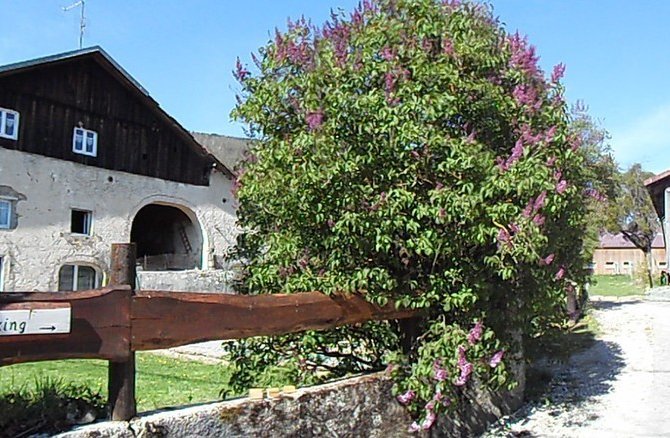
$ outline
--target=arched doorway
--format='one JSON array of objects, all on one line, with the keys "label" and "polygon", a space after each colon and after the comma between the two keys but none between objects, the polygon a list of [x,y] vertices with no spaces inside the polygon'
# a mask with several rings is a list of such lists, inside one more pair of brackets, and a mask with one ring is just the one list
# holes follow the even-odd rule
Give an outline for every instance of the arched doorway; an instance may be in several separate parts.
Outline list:
[{"label": "arched doorway", "polygon": [[194,213],[184,208],[171,205],[154,203],[145,206],[138,211],[133,221],[131,231],[131,242],[136,243],[138,264],[145,270],[150,271],[182,270],[199,268],[202,258],[203,237]]}]

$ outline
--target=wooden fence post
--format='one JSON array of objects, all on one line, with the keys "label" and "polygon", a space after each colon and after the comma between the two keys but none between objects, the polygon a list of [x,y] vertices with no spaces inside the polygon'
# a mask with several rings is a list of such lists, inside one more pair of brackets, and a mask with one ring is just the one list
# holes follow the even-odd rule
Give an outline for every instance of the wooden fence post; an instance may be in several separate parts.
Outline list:
[{"label": "wooden fence post", "polygon": [[[128,322],[127,341],[128,355],[127,360],[120,362],[110,361],[108,369],[108,388],[111,419],[115,421],[127,421],[136,415],[135,383],[135,353],[131,351],[130,326],[130,316]],[[127,315],[130,315],[131,300],[135,290],[136,276],[136,249],[134,243],[125,243],[121,244],[112,244],[110,286],[127,285],[131,287],[126,302],[128,309]]]}]

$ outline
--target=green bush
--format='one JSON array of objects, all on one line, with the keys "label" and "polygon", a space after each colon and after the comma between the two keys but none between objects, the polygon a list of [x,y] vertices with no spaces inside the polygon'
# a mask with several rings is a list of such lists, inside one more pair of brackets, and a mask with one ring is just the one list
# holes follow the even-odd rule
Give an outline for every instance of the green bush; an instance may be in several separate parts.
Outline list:
[{"label": "green bush", "polygon": [[29,390],[24,388],[0,394],[0,436],[9,437],[25,436],[43,433],[51,434],[61,432],[69,429],[74,425],[91,422],[96,419],[104,418],[106,414],[105,400],[99,393],[85,386],[66,384],[61,380],[45,379],[36,381],[34,389]]},{"label": "green bush", "polygon": [[239,60],[235,74],[243,87],[233,116],[248,124],[250,132],[258,141],[236,179],[239,221],[246,231],[239,237],[236,256],[246,265],[238,290],[251,294],[318,290],[327,293],[360,293],[373,303],[423,311],[415,343],[406,324],[390,321],[299,335],[254,339],[229,345],[239,384],[257,384],[261,370],[276,363],[288,368],[299,384],[351,372],[379,369],[387,361],[399,400],[418,418],[410,429],[431,428],[437,413],[451,411],[473,375],[495,388],[510,384],[503,355],[513,347],[508,334],[513,329],[529,334],[564,318],[565,291],[584,281],[582,246],[587,197],[595,192],[587,183],[586,167],[578,135],[571,131],[561,83],[563,65],[556,66],[550,79],[539,69],[534,49],[520,34],[508,35],[487,6],[467,2],[426,0],[366,0],[349,16],[335,14],[320,29],[301,18],[260,50],[252,73]]}]

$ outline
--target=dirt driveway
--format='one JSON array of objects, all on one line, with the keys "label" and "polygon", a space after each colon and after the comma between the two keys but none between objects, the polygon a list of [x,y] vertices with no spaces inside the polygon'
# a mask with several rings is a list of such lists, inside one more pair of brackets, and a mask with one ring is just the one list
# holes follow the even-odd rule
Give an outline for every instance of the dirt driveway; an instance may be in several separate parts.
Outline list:
[{"label": "dirt driveway", "polygon": [[548,394],[541,401],[526,406],[512,418],[507,419],[488,433],[486,437],[656,437],[670,437],[670,290],[656,291],[655,296],[622,299],[593,297],[594,315],[600,326],[599,338],[589,348],[574,355],[565,363],[550,364],[555,374]]}]

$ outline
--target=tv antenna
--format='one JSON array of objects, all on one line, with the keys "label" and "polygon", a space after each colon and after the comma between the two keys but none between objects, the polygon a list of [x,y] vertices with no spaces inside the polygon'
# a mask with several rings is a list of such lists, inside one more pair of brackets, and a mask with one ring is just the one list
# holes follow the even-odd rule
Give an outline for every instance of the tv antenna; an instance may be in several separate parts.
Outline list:
[{"label": "tv antenna", "polygon": [[81,6],[80,24],[79,45],[80,50],[83,46],[83,41],[84,31],[86,27],[85,8],[85,0],[80,0],[68,6],[62,8],[64,12],[69,11],[77,7]]}]

